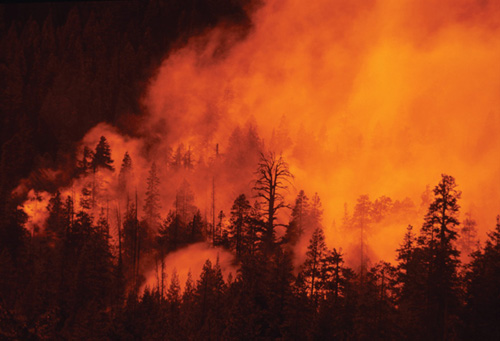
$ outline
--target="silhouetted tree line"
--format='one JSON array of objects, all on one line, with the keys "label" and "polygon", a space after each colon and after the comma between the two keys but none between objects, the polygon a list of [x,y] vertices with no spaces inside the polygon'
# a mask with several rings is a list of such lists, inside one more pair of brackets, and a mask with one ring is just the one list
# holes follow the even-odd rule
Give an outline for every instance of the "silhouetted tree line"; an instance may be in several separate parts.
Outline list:
[{"label": "silhouetted tree line", "polygon": [[[105,121],[111,123],[128,133],[133,134],[142,111],[139,99],[148,81],[169,50],[181,47],[192,36],[223,21],[238,26],[243,34],[250,25],[245,9],[247,1],[174,0],[166,1],[141,1],[8,3],[0,4],[0,262],[2,299],[20,297],[28,285],[35,288],[30,292],[41,300],[33,304],[41,304],[52,297],[48,292],[76,279],[76,273],[63,275],[79,266],[81,270],[92,260],[80,258],[80,251],[89,248],[88,240],[104,248],[106,237],[96,233],[85,212],[74,212],[74,198],[60,198],[62,206],[54,202],[54,209],[65,212],[66,223],[62,223],[61,213],[51,212],[50,223],[54,240],[35,240],[24,228],[28,216],[19,207],[25,198],[10,195],[22,178],[30,177],[30,187],[54,193],[62,183],[67,184],[75,174],[71,172],[50,180],[41,169],[55,169],[59,167],[93,173],[100,162],[87,151],[82,164],[74,162],[74,146],[93,125]],[[11,314],[5,307],[14,307],[8,301],[0,303],[2,325],[14,330],[21,328],[17,316]],[[58,312],[45,309],[46,319],[54,321],[56,315],[65,319],[68,309],[78,302],[69,302],[62,298],[71,293],[63,292],[59,299]],[[83,206],[89,209],[95,206],[98,180],[89,183]],[[39,316],[34,305],[31,312],[23,317],[31,326],[33,316]],[[67,256],[62,248],[73,249],[76,242],[79,252]],[[45,268],[51,263],[59,272],[57,276]],[[13,334],[22,339],[29,338],[25,331],[20,333]],[[60,263],[64,258],[65,264],[52,263],[54,256]],[[72,232],[84,234],[79,240]],[[84,163],[94,159],[90,167]],[[127,211],[133,212],[132,203]],[[27,303],[32,298],[24,297]],[[44,257],[37,258],[44,251]]]},{"label": "silhouetted tree line", "polygon": [[[63,197],[58,191],[50,200],[45,230],[36,232],[25,230],[26,214],[19,208],[9,221],[9,230],[2,229],[2,242],[0,250],[0,336],[11,339],[158,339],[175,340],[258,339],[317,340],[414,339],[499,339],[500,313],[500,219],[482,246],[476,246],[467,264],[460,261],[459,192],[454,177],[445,174],[429,196],[424,222],[418,231],[409,225],[398,250],[396,263],[380,262],[371,265],[361,247],[359,267],[351,268],[346,265],[341,250],[327,247],[323,229],[321,200],[316,193],[311,199],[301,190],[291,207],[286,203],[283,195],[293,178],[285,159],[272,153],[262,154],[255,173],[253,203],[243,194],[236,197],[225,223],[216,226],[204,219],[194,204],[194,196],[187,181],[181,185],[170,212],[163,220],[159,213],[163,203],[160,198],[157,166],[154,162],[145,181],[146,191],[142,216],[138,216],[138,199],[129,193],[127,182],[133,171],[133,161],[126,152],[119,170],[115,170],[107,141],[103,136],[94,150],[85,149],[77,167],[77,175],[86,179],[99,179],[99,172],[119,172],[120,193],[128,197],[125,213],[117,211],[118,241],[111,244],[109,213],[92,198],[98,185],[84,186],[77,206],[72,196]],[[207,241],[232,252],[239,271],[224,278],[219,262],[207,260],[198,279],[189,275],[182,289],[177,273],[165,274],[165,255],[179,248],[200,241]],[[357,233],[382,216],[387,210],[399,208],[389,198],[383,197],[372,202],[362,195],[348,220]],[[156,270],[156,285],[139,291],[144,282],[143,273],[147,262]],[[305,238],[309,241],[305,258],[298,268],[293,265],[297,244]],[[278,224],[277,213],[291,208],[291,220],[285,225]],[[466,232],[472,232],[469,214]],[[359,238],[362,245],[364,237],[361,231]],[[276,232],[284,228],[284,234]]]}]

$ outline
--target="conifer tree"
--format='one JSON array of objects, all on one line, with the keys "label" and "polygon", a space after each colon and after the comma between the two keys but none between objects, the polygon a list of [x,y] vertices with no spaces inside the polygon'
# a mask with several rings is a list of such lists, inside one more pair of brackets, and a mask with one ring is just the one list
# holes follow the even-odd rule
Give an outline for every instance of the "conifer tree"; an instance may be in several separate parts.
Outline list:
[{"label": "conifer tree", "polygon": [[114,171],[113,162],[111,158],[111,152],[110,147],[105,137],[101,136],[100,140],[95,149],[92,161],[92,168],[94,172],[99,168],[110,169],[108,170]]},{"label": "conifer tree", "polygon": [[462,256],[468,257],[474,250],[478,242],[477,235],[477,227],[476,229],[477,222],[473,219],[472,214],[469,212],[465,214],[465,218],[462,223],[462,227],[460,228],[460,232],[458,240],[459,250]]},{"label": "conifer tree", "polygon": [[153,162],[147,179],[147,188],[145,201],[144,208],[145,218],[150,228],[156,230],[160,224],[160,214],[159,212],[161,208],[160,202],[159,187],[160,181],[158,177],[157,172],[156,164],[157,163]]},{"label": "conifer tree", "polygon": [[223,295],[226,289],[226,287],[219,264],[218,259],[216,263],[213,267],[210,260],[207,260],[204,265],[199,279],[197,283],[196,290],[199,330],[199,336],[208,335],[210,339],[216,339],[220,338],[223,330],[223,318],[222,314],[223,300]]},{"label": "conifer tree", "polygon": [[372,204],[368,196],[369,195],[363,195],[358,198],[353,214],[352,219],[352,226],[359,234],[359,254],[360,274],[361,282],[363,282],[365,272],[366,272],[367,263],[366,248],[366,236],[369,225],[371,221],[371,215]]},{"label": "conifer tree", "polygon": [[306,254],[306,259],[303,265],[302,273],[305,280],[308,285],[309,296],[316,306],[319,296],[322,289],[321,285],[322,283],[321,276],[323,272],[322,265],[323,267],[323,258],[326,256],[327,250],[325,242],[325,237],[322,228],[318,227],[314,232],[310,240],[307,253]]},{"label": "conifer tree", "polygon": [[94,152],[89,148],[86,145],[83,150],[82,157],[82,159],[77,161],[77,176],[83,176],[83,177],[89,174],[89,173],[92,169],[92,165],[94,156]]},{"label": "conifer tree", "polygon": [[497,216],[496,226],[494,230],[490,231],[484,247],[478,250],[472,254],[472,260],[469,266],[465,277],[466,281],[466,302],[464,318],[465,320],[465,332],[464,339],[496,340],[500,338],[500,216]]},{"label": "conifer tree", "polygon": [[343,294],[344,287],[345,283],[343,276],[343,254],[339,251],[334,248],[332,250],[328,250],[322,259],[321,274],[320,279],[319,277],[320,284],[328,298],[330,298],[333,302],[335,304]]},{"label": "conifer tree", "polygon": [[305,194],[303,190],[300,190],[295,201],[295,204],[292,210],[292,219],[288,225],[285,236],[285,241],[291,245],[295,245],[300,239],[303,234],[306,227],[309,213],[309,199]]},{"label": "conifer tree", "polygon": [[427,293],[426,322],[429,327],[429,333],[431,337],[447,339],[456,332],[454,323],[459,307],[459,280],[457,271],[460,263],[459,258],[459,252],[456,247],[455,243],[457,236],[459,206],[458,202],[462,193],[456,189],[455,179],[451,176],[443,174],[440,182],[433,190],[434,198],[430,205],[423,224],[418,242],[424,253],[425,261],[427,265]]},{"label": "conifer tree", "polygon": [[239,258],[246,252],[247,248],[247,238],[248,230],[250,222],[250,216],[251,206],[245,195],[242,194],[236,198],[231,209],[231,213],[229,229],[229,240],[231,248],[236,252],[236,256]]},{"label": "conifer tree", "polygon": [[188,238],[190,243],[201,241],[203,237],[202,232],[203,223],[201,213],[198,209],[193,216],[192,220],[189,222],[188,227],[189,238]]},{"label": "conifer tree", "polygon": [[175,208],[175,214],[178,215],[183,224],[187,225],[196,211],[196,207],[194,205],[194,194],[189,183],[185,179],[177,191],[175,200],[174,204]]},{"label": "conifer tree", "polygon": [[127,151],[124,155],[121,166],[119,176],[119,182],[118,186],[121,193],[126,193],[127,191],[127,184],[129,180],[132,170],[132,160],[128,152]]},{"label": "conifer tree", "polygon": [[52,237],[58,239],[62,239],[64,235],[65,229],[64,209],[64,205],[61,199],[61,195],[58,190],[55,195],[50,199],[47,208],[49,215],[47,219],[47,226],[46,228],[49,233],[52,234]]}]

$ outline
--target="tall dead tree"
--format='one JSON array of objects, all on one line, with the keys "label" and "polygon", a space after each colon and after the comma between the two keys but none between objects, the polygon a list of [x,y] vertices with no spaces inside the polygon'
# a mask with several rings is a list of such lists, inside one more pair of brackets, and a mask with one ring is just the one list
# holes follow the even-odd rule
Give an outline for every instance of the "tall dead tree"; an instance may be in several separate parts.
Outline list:
[{"label": "tall dead tree", "polygon": [[268,251],[274,249],[275,239],[275,222],[278,210],[287,207],[282,192],[287,190],[290,181],[293,177],[286,162],[285,162],[281,154],[278,159],[274,153],[270,152],[266,154],[262,153],[260,159],[256,173],[257,177],[253,188],[256,192],[258,197],[262,199],[265,210],[265,216],[267,217],[266,226],[262,239],[264,246],[264,250]]}]

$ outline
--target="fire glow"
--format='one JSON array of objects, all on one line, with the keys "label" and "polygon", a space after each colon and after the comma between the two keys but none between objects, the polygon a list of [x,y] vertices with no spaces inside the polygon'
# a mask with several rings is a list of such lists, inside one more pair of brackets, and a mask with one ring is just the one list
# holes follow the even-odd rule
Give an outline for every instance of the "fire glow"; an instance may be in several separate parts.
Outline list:
[{"label": "fire glow", "polygon": [[[311,197],[317,191],[323,203],[325,232],[330,245],[345,245],[352,237],[338,230],[346,203],[351,211],[359,195],[368,194],[372,200],[384,195],[396,200],[410,198],[417,208],[426,185],[437,183],[441,173],[454,175],[463,193],[462,209],[472,213],[482,234],[492,226],[498,209],[500,165],[498,158],[500,140],[496,131],[500,123],[500,69],[496,66],[500,56],[500,6],[494,3],[482,5],[475,1],[442,1],[437,9],[432,1],[316,1],[312,4],[297,0],[281,1],[268,1],[253,15],[254,29],[244,38],[224,26],[192,39],[187,46],[171,53],[145,91],[144,102],[149,114],[137,128],[138,138],[124,136],[106,124],[97,125],[80,143],[93,149],[101,135],[108,139],[117,171],[125,152],[131,155],[134,168],[134,188],[143,199],[147,174],[153,160],[158,164],[161,183],[162,218],[166,217],[180,184],[185,178],[195,193],[195,201],[205,217],[212,220],[212,187],[216,187],[216,211],[229,212],[233,200],[242,192],[251,197],[251,184],[259,150],[271,150],[284,155],[296,180],[286,196],[290,205],[301,188]],[[391,218],[372,232],[370,241],[376,259],[391,260],[408,223],[420,226],[422,214],[414,211],[401,218]],[[167,160],[179,145],[191,151],[195,169],[175,174],[167,167]],[[113,198],[118,175],[105,174],[108,197]],[[28,202],[24,206],[28,214],[41,225],[39,209]],[[62,191],[63,195],[81,192],[82,183],[78,180]],[[103,198],[102,204],[114,209],[125,204]],[[211,161],[219,155],[230,161],[219,165]]]}]

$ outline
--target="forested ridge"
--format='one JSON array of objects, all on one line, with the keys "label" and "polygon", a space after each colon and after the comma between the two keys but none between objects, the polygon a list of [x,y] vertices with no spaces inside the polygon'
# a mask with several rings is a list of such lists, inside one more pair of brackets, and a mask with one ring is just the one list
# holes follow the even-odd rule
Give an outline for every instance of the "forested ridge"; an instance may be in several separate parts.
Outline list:
[{"label": "forested ridge", "polygon": [[[439,181],[423,193],[420,209],[409,199],[398,201],[385,196],[374,199],[362,194],[337,225],[336,233],[352,236],[353,244],[339,246],[340,235],[332,235],[336,247],[331,246],[320,195],[301,190],[285,157],[266,148],[252,124],[234,129],[228,145],[209,153],[193,146],[175,145],[160,157],[149,155],[145,166],[128,151],[113,160],[109,136],[100,136],[95,146],[77,144],[90,129],[102,121],[112,124],[127,137],[142,134],[137,128],[148,114],[140,98],[166,55],[185,45],[190,38],[218,25],[226,25],[243,37],[252,29],[249,14],[257,2],[234,0],[152,1],[130,1],[0,4],[0,338],[18,340],[58,339],[83,340],[424,340],[500,340],[500,216],[491,225],[486,239],[480,242],[473,215],[461,207],[460,179],[443,173]],[[165,263],[169,256],[201,244],[216,252],[231,254],[232,273],[224,272],[219,258],[206,260],[199,276],[189,275],[182,283],[174,265]],[[385,224],[387,216],[397,216],[397,227],[406,232],[396,251],[396,258],[379,260],[371,251],[370,229]],[[216,206],[216,195],[226,190],[220,185],[238,181],[250,187],[232,198],[230,207]],[[202,207],[196,197],[208,193],[209,207]],[[43,219],[35,220],[31,202],[37,205]],[[148,169],[147,176],[139,177],[139,169]],[[165,200],[167,190],[173,193],[173,200]],[[406,218],[418,214],[418,221]]]},{"label": "forested ridge", "polygon": [[[237,196],[229,212],[220,212],[213,224],[194,205],[194,196],[187,182],[179,186],[173,205],[160,201],[160,181],[154,161],[144,183],[147,195],[140,202],[127,185],[133,175],[133,160],[126,152],[120,167],[115,166],[107,140],[103,135],[94,150],[85,149],[76,166],[76,177],[87,181],[79,194],[64,196],[58,191],[51,197],[47,208],[48,216],[43,226],[26,227],[27,216],[20,206],[12,212],[8,227],[3,229],[0,274],[1,309],[0,330],[3,337],[18,339],[256,339],[497,339],[499,335],[498,318],[498,302],[500,254],[500,219],[492,228],[485,243],[476,242],[474,222],[469,215],[463,222],[458,221],[461,194],[453,177],[445,174],[433,189],[421,227],[408,226],[395,260],[372,262],[366,252],[364,230],[395,205],[389,198],[373,201],[366,196],[360,196],[352,213],[344,217],[343,228],[359,231],[359,264],[354,267],[347,266],[341,249],[326,246],[321,201],[317,193],[310,198],[301,190],[294,203],[287,203],[283,195],[294,180],[286,160],[272,153],[261,153],[253,181],[253,197]],[[224,277],[218,259],[205,261],[199,279],[189,275],[185,283],[180,283],[177,272],[165,273],[165,256],[199,241],[233,253],[236,272]],[[118,215],[116,230],[110,228],[109,209],[99,198],[102,176],[107,173],[119,178],[117,194],[127,198],[126,212]],[[307,236],[308,244],[304,261],[294,268],[297,243]],[[280,210],[292,210],[290,221],[285,224],[285,234],[278,235],[279,222],[276,218]],[[178,166],[174,156],[168,165],[172,172],[184,172],[193,167],[185,156]],[[142,270],[145,263],[154,264],[155,280],[144,288],[146,278]],[[470,261],[462,264],[459,250],[470,251]],[[162,206],[170,207],[168,215],[162,218],[159,213]],[[143,206],[142,215],[138,216],[138,205]]]}]

